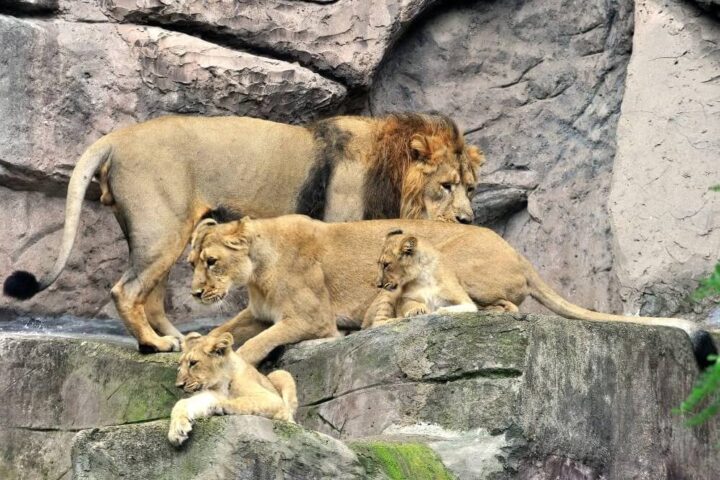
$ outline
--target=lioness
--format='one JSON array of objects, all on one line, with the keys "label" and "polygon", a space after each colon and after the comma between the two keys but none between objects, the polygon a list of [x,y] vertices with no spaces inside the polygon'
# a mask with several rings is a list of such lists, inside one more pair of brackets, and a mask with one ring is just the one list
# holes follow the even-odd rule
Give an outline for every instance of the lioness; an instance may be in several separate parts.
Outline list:
[{"label": "lioness", "polygon": [[202,336],[194,332],[187,335],[183,341],[183,353],[180,360],[176,386],[196,395],[178,401],[172,411],[168,439],[174,445],[179,446],[187,439],[194,420],[217,414],[242,414],[255,415],[292,422],[297,406],[296,386],[292,377],[288,372],[281,370],[274,371],[267,376],[261,374],[233,351],[233,338],[230,333]]},{"label": "lioness", "polygon": [[[443,264],[441,255],[429,242],[411,235],[404,235],[402,230],[394,229],[387,234],[378,263],[378,276],[376,285],[380,290],[365,314],[362,325],[363,329],[381,325],[397,317],[407,317],[429,313],[473,312],[478,310],[475,304],[461,285],[451,268]],[[519,308],[510,302],[500,302],[496,305],[486,306],[484,310],[517,312]]]},{"label": "lioness", "polygon": [[469,196],[476,183],[477,168],[485,161],[478,148],[467,146],[455,123],[443,115],[399,114],[379,118],[335,117],[302,127],[243,117],[164,117],[112,132],[98,140],[82,155],[69,181],[63,242],[54,267],[38,281],[29,272],[15,271],[4,283],[4,294],[25,300],[52,284],[62,272],[74,243],[83,198],[94,173],[100,169],[101,202],[111,206],[129,244],[130,267],[112,290],[112,297],[127,329],[137,338],[141,352],[177,350],[181,333],[167,320],[163,303],[168,272],[188,243],[195,224],[210,210],[221,205],[259,218],[297,212],[328,221],[407,217],[470,223],[473,217]]},{"label": "lioness", "polygon": [[308,339],[338,336],[338,327],[357,328],[361,326],[364,313],[376,294],[374,287],[377,253],[382,247],[385,233],[396,227],[424,238],[435,247],[473,302],[481,308],[518,305],[529,295],[556,313],[574,319],[628,322],[652,325],[667,325],[682,328],[692,335],[698,356],[706,355],[699,348],[714,348],[708,334],[697,329],[694,323],[679,319],[630,317],[594,312],[572,304],[561,297],[544,282],[529,262],[492,230],[473,226],[418,220],[383,220],[330,224],[299,215],[290,215],[273,219],[243,220],[220,224],[211,218],[199,223],[194,234],[189,260],[195,266],[191,294],[207,304],[223,298],[234,285],[248,287],[250,305],[233,319],[215,329],[212,333],[232,332],[237,342],[244,342],[238,351],[249,363],[256,364],[277,346]]}]

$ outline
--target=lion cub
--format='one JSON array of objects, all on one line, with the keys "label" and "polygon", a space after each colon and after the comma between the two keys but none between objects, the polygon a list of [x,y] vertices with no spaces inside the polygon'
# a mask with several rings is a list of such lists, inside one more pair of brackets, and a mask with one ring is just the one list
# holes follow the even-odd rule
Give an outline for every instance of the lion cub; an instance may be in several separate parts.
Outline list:
[{"label": "lion cub", "polygon": [[260,373],[232,350],[233,337],[230,333],[202,336],[197,333],[190,333],[184,338],[176,385],[189,393],[200,392],[188,398],[179,400],[172,410],[168,439],[174,446],[179,446],[187,439],[194,420],[212,415],[233,414],[255,415],[292,422],[297,407],[296,384],[288,371],[278,370],[266,376]]},{"label": "lion cub", "polygon": [[363,320],[362,329],[369,328],[386,323],[397,317],[401,318],[435,312],[473,312],[479,310],[461,285],[453,272],[442,263],[440,254],[430,243],[411,235],[404,235],[402,230],[393,230],[387,234],[378,263],[378,271],[377,286],[381,289],[366,312]]}]

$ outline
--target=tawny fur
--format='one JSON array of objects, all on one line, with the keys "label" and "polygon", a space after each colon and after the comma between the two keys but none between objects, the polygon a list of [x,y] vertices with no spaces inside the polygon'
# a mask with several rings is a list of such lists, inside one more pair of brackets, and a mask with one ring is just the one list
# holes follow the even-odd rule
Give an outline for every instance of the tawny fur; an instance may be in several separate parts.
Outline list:
[{"label": "tawny fur", "polygon": [[[324,190],[322,210],[325,221],[342,221],[403,216],[456,222],[472,220],[472,210],[468,193],[476,184],[476,170],[484,160],[477,148],[466,146],[454,123],[441,115],[400,114],[380,118],[337,117],[306,126],[297,126],[244,117],[212,117],[168,116],[121,129],[102,137],[85,152],[76,166],[69,183],[63,241],[54,267],[37,282],[30,274],[16,273],[5,290],[19,298],[27,298],[51,285],[59,276],[68,260],[79,223],[82,201],[94,173],[100,172],[101,202],[111,206],[129,243],[130,267],[111,290],[114,303],[127,329],[138,341],[142,352],[178,350],[181,334],[166,317],[163,304],[169,270],[185,248],[195,225],[209,210],[221,205],[254,217],[269,217],[296,212],[305,192],[314,193],[313,178]],[[328,179],[317,178],[319,162],[336,168]],[[319,134],[327,131],[332,138]]]},{"label": "tawny fur", "polygon": [[[429,313],[473,312],[479,310],[459,282],[452,269],[443,264],[441,254],[429,242],[411,235],[404,235],[401,230],[394,230],[387,235],[378,262],[378,272],[377,285],[380,289],[364,317],[362,329],[370,328],[385,324],[392,320]],[[518,311],[517,307],[508,302],[508,304],[485,306],[483,310],[498,311]]]},{"label": "tawny fur", "polygon": [[183,341],[183,355],[181,356],[176,385],[194,395],[177,402],[172,411],[168,439],[174,445],[179,446],[187,439],[193,422],[199,418],[215,415],[232,414],[255,415],[292,422],[297,406],[296,385],[291,375],[287,371],[277,370],[265,377],[232,350],[233,340],[231,333],[203,336],[192,332]]},{"label": "tawny fur", "polygon": [[382,220],[328,224],[296,214],[272,219],[239,221],[222,224],[205,221],[198,226],[189,259],[194,266],[193,293],[208,304],[220,300],[235,286],[248,286],[250,305],[233,319],[213,331],[217,333],[231,332],[242,346],[237,350],[249,363],[257,364],[275,347],[308,339],[338,336],[338,327],[360,328],[365,312],[377,294],[375,283],[377,253],[381,250],[387,232],[396,227],[423,238],[440,253],[444,265],[451,269],[459,284],[479,308],[493,308],[499,305],[520,305],[529,294],[556,313],[570,318],[674,326],[690,331],[696,329],[693,323],[685,320],[630,317],[594,312],[572,304],[563,299],[542,280],[530,263],[492,230],[480,227],[419,220]]}]

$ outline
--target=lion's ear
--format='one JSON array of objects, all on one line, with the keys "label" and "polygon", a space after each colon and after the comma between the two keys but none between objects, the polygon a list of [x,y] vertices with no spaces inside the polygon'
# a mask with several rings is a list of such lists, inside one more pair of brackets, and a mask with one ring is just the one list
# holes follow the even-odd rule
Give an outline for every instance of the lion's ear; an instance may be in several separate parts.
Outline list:
[{"label": "lion's ear", "polygon": [[467,156],[469,159],[472,166],[477,169],[485,164],[486,159],[482,151],[478,147],[474,146],[468,146],[466,149]]},{"label": "lion's ear", "polygon": [[188,348],[196,341],[202,337],[201,333],[195,332],[191,332],[186,335],[183,338],[181,348],[182,346],[182,351],[187,351]]},{"label": "lion's ear", "polygon": [[223,244],[228,248],[235,250],[241,250],[247,247],[247,242],[246,238],[242,237],[230,237],[223,240]]},{"label": "lion's ear", "polygon": [[199,238],[200,238],[204,235],[208,228],[217,225],[218,223],[217,221],[211,218],[206,218],[199,222],[196,226],[192,234],[190,244],[193,248],[195,246]]},{"label": "lion's ear", "polygon": [[215,340],[210,349],[210,354],[218,356],[223,356],[228,353],[229,349],[231,349],[234,342],[232,334],[228,332],[226,332],[214,338]]},{"label": "lion's ear", "polygon": [[403,239],[401,246],[401,252],[406,255],[413,255],[416,250],[418,241],[416,237],[410,236]]}]

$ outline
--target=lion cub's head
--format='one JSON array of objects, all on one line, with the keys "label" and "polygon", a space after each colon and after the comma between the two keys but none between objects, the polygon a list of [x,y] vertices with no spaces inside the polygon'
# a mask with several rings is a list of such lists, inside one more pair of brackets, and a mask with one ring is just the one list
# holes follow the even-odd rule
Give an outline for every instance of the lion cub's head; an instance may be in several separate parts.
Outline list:
[{"label": "lion cub's head", "polygon": [[212,219],[205,219],[198,224],[193,234],[191,242],[191,250],[188,259],[194,269],[191,291],[193,296],[205,304],[213,303],[223,299],[234,284],[242,286],[247,284],[252,275],[253,269],[249,254],[247,228],[247,219],[225,223],[219,223]]},{"label": "lion cub's head", "polygon": [[393,230],[387,234],[378,263],[377,287],[390,291],[394,291],[398,288],[402,289],[405,285],[418,279],[425,274],[431,274],[437,262],[437,251],[425,241],[414,236],[404,234],[402,230]]},{"label": "lion cub's head", "polygon": [[204,336],[194,332],[189,334],[184,338],[182,348],[183,352],[180,361],[176,382],[176,386],[190,393],[207,389],[211,389],[227,381],[228,375],[229,358],[232,354],[233,338],[229,332],[216,336],[212,335]]}]

